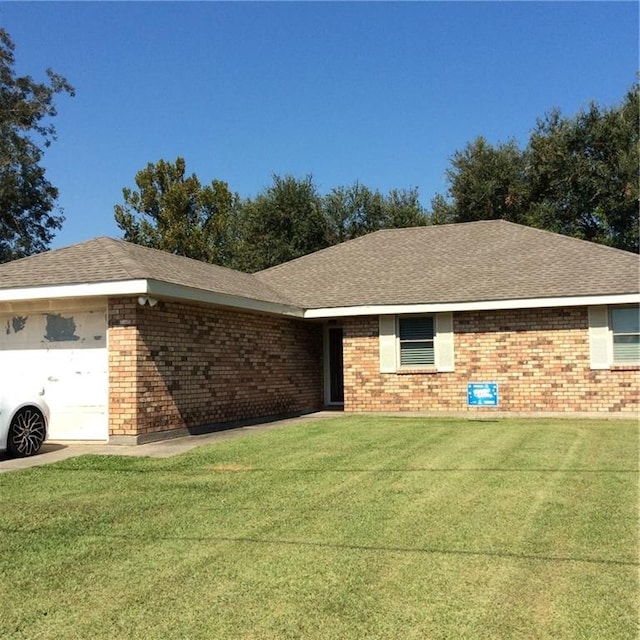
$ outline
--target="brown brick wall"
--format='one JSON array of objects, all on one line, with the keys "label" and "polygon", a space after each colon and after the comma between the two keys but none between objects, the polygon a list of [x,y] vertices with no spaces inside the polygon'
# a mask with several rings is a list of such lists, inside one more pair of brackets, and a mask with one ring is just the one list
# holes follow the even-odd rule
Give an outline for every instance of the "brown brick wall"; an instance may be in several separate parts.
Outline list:
[{"label": "brown brick wall", "polygon": [[109,300],[108,309],[108,337],[107,341],[108,351],[109,381],[109,436],[135,435],[138,423],[137,398],[137,362],[140,346],[140,342],[137,328],[135,324],[137,302],[132,299]]},{"label": "brown brick wall", "polygon": [[[444,373],[381,374],[379,370],[378,317],[351,318],[344,321],[345,411],[467,411],[466,391],[468,382],[499,382],[500,411],[537,412],[628,412],[635,416],[640,409],[640,372],[636,370],[589,370],[588,320],[586,307],[573,308],[454,313],[455,372]],[[484,413],[496,410],[492,408],[473,409]]]},{"label": "brown brick wall", "polygon": [[109,303],[110,436],[141,435],[181,428],[318,409],[322,406],[322,335],[320,326],[297,320],[172,302],[159,302],[156,307],[139,306],[136,299],[116,299]]}]

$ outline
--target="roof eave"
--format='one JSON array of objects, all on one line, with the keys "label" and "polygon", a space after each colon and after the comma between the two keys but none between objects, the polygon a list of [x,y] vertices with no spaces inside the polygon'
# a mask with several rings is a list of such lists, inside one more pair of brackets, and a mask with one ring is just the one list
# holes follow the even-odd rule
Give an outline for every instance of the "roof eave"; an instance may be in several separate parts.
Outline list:
[{"label": "roof eave", "polygon": [[223,293],[213,292],[159,281],[147,280],[148,288],[146,292],[148,295],[190,302],[196,302],[236,309],[302,318],[304,314],[304,309],[288,304]]},{"label": "roof eave", "polygon": [[147,293],[147,279],[134,279],[123,281],[111,281],[95,283],[83,283],[0,289],[0,302],[11,302],[56,299],[103,297],[126,295],[139,295]]},{"label": "roof eave", "polygon": [[304,313],[302,308],[291,305],[229,294],[209,291],[148,279],[135,279],[123,281],[73,284],[5,289],[0,289],[0,303],[30,302],[40,300],[51,300],[101,298],[125,296],[149,296],[200,303],[236,309],[302,318]]},{"label": "roof eave", "polygon": [[498,310],[622,304],[640,304],[640,293],[611,294],[601,295],[454,302],[446,303],[392,304],[375,304],[351,306],[314,308],[304,309],[294,305],[205,290],[148,279],[134,279],[125,281],[75,284],[7,289],[0,289],[0,303],[30,302],[40,300],[80,299],[146,295],[159,298],[179,300],[248,311],[300,318],[313,319],[374,315],[393,315],[400,314]]},{"label": "roof eave", "polygon": [[628,294],[614,294],[587,296],[577,296],[477,301],[441,303],[399,304],[376,304],[356,306],[317,308],[305,310],[304,318],[315,319],[373,315],[395,315],[402,314],[502,310],[536,308],[551,308],[577,306],[636,304],[640,303],[640,293],[630,293]]}]

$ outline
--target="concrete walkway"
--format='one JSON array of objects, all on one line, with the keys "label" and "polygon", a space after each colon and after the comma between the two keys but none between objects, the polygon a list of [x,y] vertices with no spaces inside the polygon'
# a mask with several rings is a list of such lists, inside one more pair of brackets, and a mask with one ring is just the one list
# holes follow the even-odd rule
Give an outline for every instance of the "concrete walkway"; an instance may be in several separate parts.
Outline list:
[{"label": "concrete walkway", "polygon": [[86,454],[136,456],[162,458],[174,456],[185,452],[202,445],[225,440],[243,435],[321,419],[341,417],[342,413],[334,411],[321,411],[293,418],[278,420],[230,429],[207,434],[178,437],[139,445],[111,445],[105,442],[55,441],[46,441],[37,455],[26,458],[10,458],[0,452],[0,473],[8,471],[35,467]]}]

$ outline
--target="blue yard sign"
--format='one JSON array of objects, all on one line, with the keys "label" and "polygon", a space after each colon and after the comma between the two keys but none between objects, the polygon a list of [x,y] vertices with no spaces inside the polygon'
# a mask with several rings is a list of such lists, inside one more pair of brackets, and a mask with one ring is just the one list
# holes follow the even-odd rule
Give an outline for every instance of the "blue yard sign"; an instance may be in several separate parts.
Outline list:
[{"label": "blue yard sign", "polygon": [[498,406],[499,402],[498,393],[498,383],[492,382],[485,383],[468,383],[467,388],[467,402],[468,406]]}]

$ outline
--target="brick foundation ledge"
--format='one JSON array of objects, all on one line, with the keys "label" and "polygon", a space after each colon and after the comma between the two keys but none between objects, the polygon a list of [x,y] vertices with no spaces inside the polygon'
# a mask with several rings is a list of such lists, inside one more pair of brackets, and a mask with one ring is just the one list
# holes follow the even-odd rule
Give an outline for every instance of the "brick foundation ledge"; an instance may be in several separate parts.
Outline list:
[{"label": "brick foundation ledge", "polygon": [[378,411],[356,410],[345,409],[345,415],[353,416],[392,417],[419,418],[451,418],[466,419],[471,421],[478,420],[488,420],[514,418],[557,419],[622,420],[640,420],[640,412],[634,410],[624,411],[593,411],[587,412],[567,411],[563,412],[553,411],[511,411],[498,409],[490,407],[482,407],[475,409],[456,411],[415,411],[411,410],[391,411],[382,410]]},{"label": "brick foundation ledge", "polygon": [[124,446],[139,445],[182,437],[200,435],[250,426],[270,423],[316,413],[317,409],[312,410],[293,412],[234,421],[210,423],[193,427],[167,430],[136,435],[117,435],[109,436],[108,445]]}]

